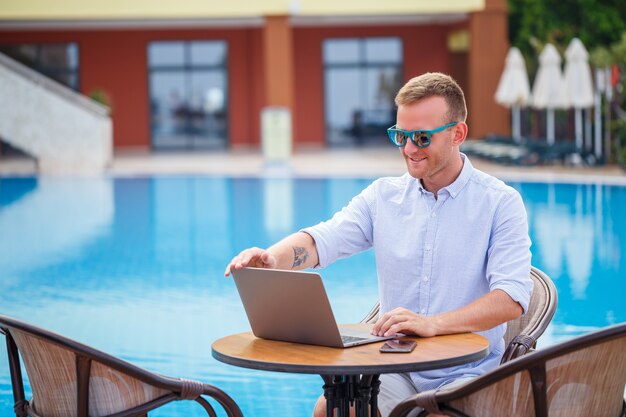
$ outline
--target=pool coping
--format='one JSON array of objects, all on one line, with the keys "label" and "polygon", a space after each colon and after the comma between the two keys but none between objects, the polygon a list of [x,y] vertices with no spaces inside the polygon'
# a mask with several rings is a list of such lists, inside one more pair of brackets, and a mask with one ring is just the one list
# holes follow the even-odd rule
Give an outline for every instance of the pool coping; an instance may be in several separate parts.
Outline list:
[{"label": "pool coping", "polygon": [[[395,148],[360,148],[358,149],[336,149],[330,150],[308,149],[295,151],[289,160],[267,161],[259,150],[244,150],[209,152],[183,152],[161,153],[138,150],[117,151],[104,176],[123,177],[162,175],[201,175],[247,177],[287,177],[310,178],[334,177],[341,178],[374,178],[382,176],[398,176],[406,172],[404,161]],[[626,185],[626,172],[616,165],[575,167],[558,165],[544,166],[507,166],[495,164],[472,156],[471,161],[475,167],[505,181],[621,185]],[[28,158],[2,158],[0,162],[0,176],[38,176],[36,162]]]}]

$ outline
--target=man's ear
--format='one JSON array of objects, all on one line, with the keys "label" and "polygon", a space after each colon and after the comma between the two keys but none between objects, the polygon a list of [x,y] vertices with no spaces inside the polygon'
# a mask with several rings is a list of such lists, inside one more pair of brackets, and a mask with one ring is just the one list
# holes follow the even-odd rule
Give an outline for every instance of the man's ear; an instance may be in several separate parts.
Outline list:
[{"label": "man's ear", "polygon": [[465,140],[467,138],[468,128],[467,124],[464,122],[459,122],[453,127],[454,131],[453,146],[460,146]]}]

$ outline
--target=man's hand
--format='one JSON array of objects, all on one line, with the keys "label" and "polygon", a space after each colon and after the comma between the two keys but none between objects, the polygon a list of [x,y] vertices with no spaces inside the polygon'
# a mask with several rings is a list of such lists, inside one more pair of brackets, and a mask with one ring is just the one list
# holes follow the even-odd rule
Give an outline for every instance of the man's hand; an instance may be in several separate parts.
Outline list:
[{"label": "man's hand", "polygon": [[277,261],[274,255],[267,250],[255,247],[244,250],[232,259],[225,269],[224,276],[229,276],[232,269],[241,269],[245,267],[270,268],[276,268]]},{"label": "man's hand", "polygon": [[314,239],[307,232],[297,232],[288,236],[279,242],[266,249],[255,247],[244,250],[232,259],[225,269],[224,275],[229,276],[232,269],[240,269],[246,267],[268,268],[272,269],[299,270],[315,266],[319,263],[319,260]]},{"label": "man's hand", "polygon": [[391,336],[397,333],[412,334],[424,337],[429,337],[437,335],[437,329],[433,318],[426,316],[420,315],[405,308],[400,307],[386,313],[379,318],[373,327],[372,334],[379,336]]},{"label": "man's hand", "polygon": [[397,308],[382,315],[372,329],[372,334],[380,336],[391,336],[397,333],[413,334],[423,337],[429,337],[438,335],[470,332],[485,331],[505,322],[518,318],[523,312],[521,305],[515,301],[503,290],[496,289],[458,309],[430,316],[420,315],[405,308]]}]

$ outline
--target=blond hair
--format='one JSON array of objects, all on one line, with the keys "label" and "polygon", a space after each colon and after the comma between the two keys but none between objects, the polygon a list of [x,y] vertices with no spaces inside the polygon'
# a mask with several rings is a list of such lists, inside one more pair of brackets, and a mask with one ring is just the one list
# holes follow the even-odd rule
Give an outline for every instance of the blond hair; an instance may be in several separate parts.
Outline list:
[{"label": "blond hair", "polygon": [[398,106],[412,104],[425,98],[436,96],[443,97],[446,102],[448,109],[447,115],[448,119],[447,122],[461,121],[465,122],[467,115],[467,108],[463,91],[454,79],[446,74],[435,72],[428,72],[411,79],[400,89],[395,98],[395,104]]}]

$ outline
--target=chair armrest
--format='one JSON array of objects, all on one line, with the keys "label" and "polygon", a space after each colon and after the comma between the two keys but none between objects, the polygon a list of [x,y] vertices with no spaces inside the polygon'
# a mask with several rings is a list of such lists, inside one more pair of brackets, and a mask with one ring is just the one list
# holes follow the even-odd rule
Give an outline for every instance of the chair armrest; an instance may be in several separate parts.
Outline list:
[{"label": "chair armrest", "polygon": [[[212,385],[208,384],[203,384],[204,389],[202,395],[206,395],[212,398],[220,404],[226,413],[227,416],[232,417],[243,417],[241,410],[235,401],[230,396],[220,389]],[[200,396],[194,400],[201,404],[210,415],[212,415],[207,409],[206,405],[208,405],[205,399]]]},{"label": "chair armrest", "polygon": [[215,415],[213,408],[202,396],[210,397],[219,403],[229,417],[243,417],[240,409],[236,403],[228,394],[216,387],[199,381],[181,378],[177,378],[181,383],[180,399],[187,400],[193,400],[200,404],[205,410],[209,416]]},{"label": "chair armrest", "polygon": [[418,407],[422,411],[417,414],[417,417],[426,417],[431,415],[431,413],[449,415],[455,417],[467,417],[466,415],[451,407],[446,404],[439,404],[437,400],[437,395],[441,389],[441,388],[418,393],[404,400],[395,407],[391,412],[390,417],[406,417]]},{"label": "chair armrest", "polygon": [[441,413],[436,397],[436,390],[429,390],[414,395],[400,402],[391,412],[390,417],[405,417],[409,415],[409,413],[417,408],[423,409],[418,416],[427,415],[431,413]]},{"label": "chair armrest", "polygon": [[364,323],[372,324],[376,322],[378,318],[380,306],[379,302],[377,302],[367,314],[367,315],[359,322]]},{"label": "chair armrest", "polygon": [[502,357],[500,364],[503,364],[511,360],[521,356],[529,352],[536,344],[536,338],[529,335],[524,334],[520,334],[514,338],[509,344],[506,349]]}]

